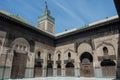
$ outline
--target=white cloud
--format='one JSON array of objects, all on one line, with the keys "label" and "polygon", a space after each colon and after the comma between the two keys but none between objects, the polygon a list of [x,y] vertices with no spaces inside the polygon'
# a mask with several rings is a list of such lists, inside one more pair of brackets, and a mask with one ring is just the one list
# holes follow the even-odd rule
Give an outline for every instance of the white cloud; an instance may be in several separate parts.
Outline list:
[{"label": "white cloud", "polygon": [[79,23],[85,24],[85,22],[79,18],[81,17],[76,15],[78,14],[76,14],[71,10],[64,5],[63,5],[59,3],[55,0],[52,0],[54,3],[55,4],[63,10],[65,11],[63,12],[65,12],[73,18],[75,19],[73,20],[77,20],[82,21]]}]

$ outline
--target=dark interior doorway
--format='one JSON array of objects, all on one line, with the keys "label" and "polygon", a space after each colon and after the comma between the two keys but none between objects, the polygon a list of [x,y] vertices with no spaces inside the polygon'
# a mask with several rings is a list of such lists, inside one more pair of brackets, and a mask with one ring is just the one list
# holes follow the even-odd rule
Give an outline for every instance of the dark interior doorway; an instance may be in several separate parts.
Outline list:
[{"label": "dark interior doorway", "polygon": [[47,66],[47,76],[53,76],[53,68],[52,63],[48,63]]}]

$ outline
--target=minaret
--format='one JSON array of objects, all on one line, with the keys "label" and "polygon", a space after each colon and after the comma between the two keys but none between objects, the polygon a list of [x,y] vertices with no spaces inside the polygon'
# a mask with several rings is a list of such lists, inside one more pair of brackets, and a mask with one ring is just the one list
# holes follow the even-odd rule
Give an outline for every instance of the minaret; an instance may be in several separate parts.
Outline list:
[{"label": "minaret", "polygon": [[48,9],[47,2],[45,2],[46,7],[45,5],[45,12],[44,10],[43,15],[39,17],[38,22],[38,26],[37,27],[42,30],[50,33],[54,33],[54,23],[55,19],[50,15],[50,10]]}]

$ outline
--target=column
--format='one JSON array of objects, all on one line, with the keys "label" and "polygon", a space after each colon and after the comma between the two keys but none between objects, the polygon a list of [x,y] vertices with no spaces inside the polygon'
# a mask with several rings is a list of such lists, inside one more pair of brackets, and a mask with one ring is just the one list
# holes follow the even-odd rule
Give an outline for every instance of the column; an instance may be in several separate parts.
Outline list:
[{"label": "column", "polygon": [[102,73],[102,69],[100,65],[100,63],[101,62],[97,61],[93,63],[94,71],[94,73],[95,77],[100,78],[104,77],[103,76]]},{"label": "column", "polygon": [[[118,79],[119,80],[120,79],[120,41],[119,41],[119,44],[118,44],[118,55],[117,55],[117,69],[116,69],[116,79]],[[120,40],[120,39],[119,39]]]},{"label": "column", "polygon": [[57,75],[57,68],[53,68],[53,76],[56,77]]},{"label": "column", "polygon": [[42,77],[46,77],[47,75],[46,76],[47,72],[46,74],[47,71],[45,67],[44,66],[42,73]]},{"label": "column", "polygon": [[45,77],[47,76],[47,51],[45,49],[43,53],[44,54],[43,65],[43,67],[42,76]]},{"label": "column", "polygon": [[34,73],[34,68],[32,67],[26,67],[25,72],[25,78],[33,78],[34,76],[33,77]]},{"label": "column", "polygon": [[53,61],[54,59],[53,66],[53,76],[56,77],[57,75],[57,67],[55,59],[55,55],[54,54],[54,58]]},{"label": "column", "polygon": [[65,64],[62,64],[65,62],[62,61],[61,67],[62,65],[61,72],[61,76],[64,77],[66,76],[65,68]]},{"label": "column", "polygon": [[0,75],[2,75],[2,77],[0,78],[5,79],[9,79],[10,78],[10,74],[11,70],[10,72],[11,69],[10,68],[12,64],[11,60],[10,62],[10,58],[11,54],[10,56],[11,53],[9,53],[9,49],[6,49],[5,52],[3,52],[2,56],[3,60],[2,58],[2,63],[0,68],[0,72],[2,69],[2,73]]},{"label": "column", "polygon": [[34,64],[35,60],[35,53],[33,52],[34,53],[30,52],[26,55],[27,57],[27,58],[25,70],[25,78],[30,78],[34,77],[34,66],[35,62]]},{"label": "column", "polygon": [[76,62],[75,64],[75,68],[74,73],[75,71],[75,77],[80,77],[80,69],[79,62]]},{"label": "column", "polygon": [[102,68],[100,67],[95,67],[94,69],[95,77],[98,78],[102,78]]},{"label": "column", "polygon": [[65,77],[66,72],[65,74],[65,68],[63,68],[61,69],[62,77]]}]

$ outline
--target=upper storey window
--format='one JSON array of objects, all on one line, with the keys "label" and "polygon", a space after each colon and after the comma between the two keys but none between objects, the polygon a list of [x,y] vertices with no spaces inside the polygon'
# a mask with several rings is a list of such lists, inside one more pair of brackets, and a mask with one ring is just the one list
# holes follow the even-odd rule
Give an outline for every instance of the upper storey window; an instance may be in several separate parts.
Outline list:
[{"label": "upper storey window", "polygon": [[70,58],[71,57],[71,53],[69,52],[68,54],[68,58]]},{"label": "upper storey window", "polygon": [[60,60],[60,54],[58,54],[58,60]]},{"label": "upper storey window", "polygon": [[39,50],[38,54],[38,58],[42,57],[41,56],[41,52]]},{"label": "upper storey window", "polygon": [[104,55],[108,55],[108,48],[107,47],[103,47],[103,51]]},{"label": "upper storey window", "polygon": [[50,61],[51,59],[51,54],[48,55],[49,59]]}]

